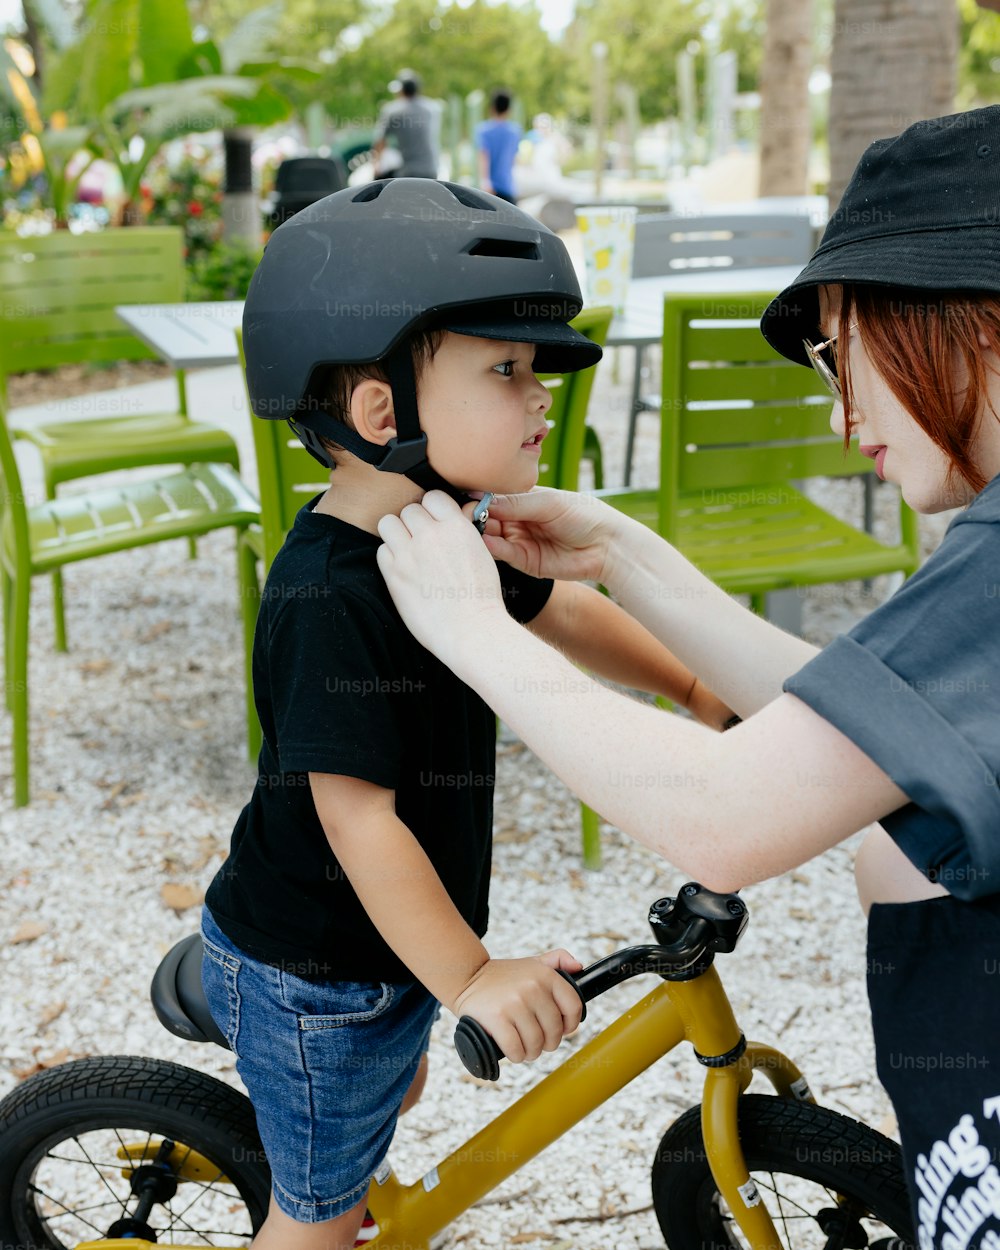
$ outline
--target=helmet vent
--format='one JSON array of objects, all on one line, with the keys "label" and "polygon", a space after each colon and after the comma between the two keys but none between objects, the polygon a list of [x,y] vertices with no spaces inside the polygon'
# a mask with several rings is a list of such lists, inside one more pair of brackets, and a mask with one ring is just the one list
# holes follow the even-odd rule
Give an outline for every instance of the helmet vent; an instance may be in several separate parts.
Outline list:
[{"label": "helmet vent", "polygon": [[541,259],[537,243],[517,240],[490,238],[480,238],[466,249],[469,255],[476,256],[487,256],[536,260]]},{"label": "helmet vent", "polygon": [[497,211],[496,206],[486,195],[472,188],[459,184],[450,183],[448,187],[455,199],[465,206],[470,208],[493,212]]},{"label": "helmet vent", "polygon": [[372,201],[378,197],[387,185],[385,181],[377,181],[364,186],[352,199],[353,203]]}]

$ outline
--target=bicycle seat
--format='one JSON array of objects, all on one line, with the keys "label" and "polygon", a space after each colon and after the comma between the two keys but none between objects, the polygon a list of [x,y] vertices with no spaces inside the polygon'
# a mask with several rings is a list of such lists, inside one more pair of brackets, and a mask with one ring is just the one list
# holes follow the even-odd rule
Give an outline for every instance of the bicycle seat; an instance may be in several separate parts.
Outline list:
[{"label": "bicycle seat", "polygon": [[202,986],[201,973],[203,950],[201,934],[195,933],[175,944],[161,962],[155,972],[151,987],[152,1004],[158,1018],[167,1030],[185,1040],[214,1043],[228,1049],[227,1039],[212,1019]]}]

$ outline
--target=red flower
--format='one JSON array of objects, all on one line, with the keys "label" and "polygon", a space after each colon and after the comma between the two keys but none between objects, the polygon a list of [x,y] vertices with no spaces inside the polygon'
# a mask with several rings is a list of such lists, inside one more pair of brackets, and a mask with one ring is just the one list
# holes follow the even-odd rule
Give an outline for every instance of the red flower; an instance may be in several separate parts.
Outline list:
[{"label": "red flower", "polygon": [[193,216],[200,216],[203,211],[203,207],[201,203],[195,200],[190,200],[187,206],[188,213]]}]

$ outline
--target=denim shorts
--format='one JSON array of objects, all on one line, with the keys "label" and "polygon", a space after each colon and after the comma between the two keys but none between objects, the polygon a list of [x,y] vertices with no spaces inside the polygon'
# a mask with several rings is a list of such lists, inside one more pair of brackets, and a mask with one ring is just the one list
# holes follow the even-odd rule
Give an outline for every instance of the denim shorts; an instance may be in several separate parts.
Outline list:
[{"label": "denim shorts", "polygon": [[415,1076],[440,1005],[420,983],[330,982],[307,980],[284,967],[258,962],[241,951],[222,933],[206,907],[202,915],[203,983],[211,1012],[237,1058],[236,1067],[254,1107],[262,1142],[271,1169],[274,1199],[284,1213],[302,1223],[327,1221],[353,1208],[365,1195],[372,1177],[389,1149],[401,1102]]}]

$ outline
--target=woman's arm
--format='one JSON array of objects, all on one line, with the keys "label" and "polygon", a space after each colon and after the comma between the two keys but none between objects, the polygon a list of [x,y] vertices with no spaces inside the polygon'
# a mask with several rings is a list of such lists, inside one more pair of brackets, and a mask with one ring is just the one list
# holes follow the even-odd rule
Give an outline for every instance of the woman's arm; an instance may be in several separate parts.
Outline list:
[{"label": "woman's arm", "polygon": [[669,717],[587,680],[569,661],[513,621],[503,607],[498,575],[478,536],[448,497],[434,495],[379,523],[385,543],[377,555],[396,605],[414,634],[477,691],[578,796],[620,828],[711,888],[725,890],[774,875],[802,862],[904,804],[908,797],[852,742],[792,695],[778,695],[751,720],[721,737],[683,718]]},{"label": "woman's arm", "polygon": [[485,626],[466,637],[447,660],[575,794],[617,826],[711,889],[729,890],[779,874],[807,860],[905,803],[908,797],[846,737],[792,695],[783,694],[747,722],[722,736],[679,717],[670,717],[586,679],[569,661],[515,623],[497,619],[495,628]]},{"label": "woman's arm", "polygon": [[610,549],[606,584],[623,608],[666,644],[687,667],[745,719],[780,695],[784,681],[817,653],[817,647],[786,632],[744,607],[697,569],[679,552],[642,524],[623,518],[630,528],[612,531],[617,536]]},{"label": "woman's arm", "polygon": [[[537,576],[595,580],[606,586],[622,607],[668,647],[703,683],[745,719],[780,694],[783,682],[817,652],[815,647],[787,633],[744,608],[651,530],[590,496],[540,488],[524,495],[496,496],[491,502],[485,542],[492,555]],[[433,495],[423,501],[435,507]]]},{"label": "woman's arm", "polygon": [[528,626],[532,633],[564,652],[570,659],[602,677],[633,689],[664,696],[688,710],[704,723],[720,731],[733,715],[733,710],[721,700],[646,629],[606,596],[581,583],[557,582],[544,608]]}]

